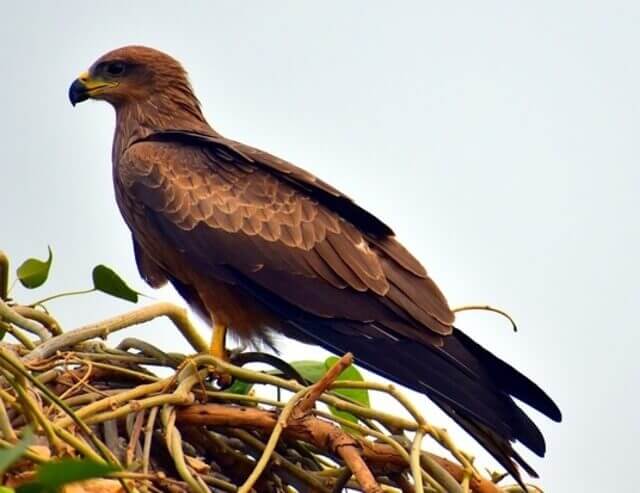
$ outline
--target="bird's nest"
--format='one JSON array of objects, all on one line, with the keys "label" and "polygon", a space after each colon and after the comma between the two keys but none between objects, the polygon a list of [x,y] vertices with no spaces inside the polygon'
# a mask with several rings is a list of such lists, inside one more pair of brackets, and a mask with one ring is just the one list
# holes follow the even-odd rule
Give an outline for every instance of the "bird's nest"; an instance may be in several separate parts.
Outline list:
[{"label": "bird's nest", "polygon": [[[20,460],[4,472],[3,484],[13,486],[32,480],[40,463],[75,457],[114,465],[107,477],[65,487],[65,491],[278,492],[339,492],[344,490],[371,492],[493,492],[522,491],[514,486],[498,486],[499,475],[480,474],[469,455],[459,450],[444,430],[431,425],[397,389],[387,384],[337,379],[352,361],[347,353],[312,384],[287,363],[258,354],[236,358],[233,364],[208,356],[205,343],[191,324],[185,310],[167,303],[153,304],[89,326],[64,332],[51,314],[42,309],[0,299],[0,330],[14,337],[0,342],[0,448],[11,449],[32,429],[35,438]],[[110,333],[142,323],[151,323],[158,317],[169,317],[194,348],[194,356],[169,353],[138,339],[127,339],[114,348],[102,342]],[[410,420],[359,403],[336,390],[351,388],[387,393],[407,409]],[[230,375],[238,383],[222,391],[216,384],[217,375]],[[249,369],[245,363],[256,360],[269,363],[273,371]],[[449,459],[424,451],[434,447],[434,441],[448,451]],[[251,382],[259,387],[246,392]]]}]

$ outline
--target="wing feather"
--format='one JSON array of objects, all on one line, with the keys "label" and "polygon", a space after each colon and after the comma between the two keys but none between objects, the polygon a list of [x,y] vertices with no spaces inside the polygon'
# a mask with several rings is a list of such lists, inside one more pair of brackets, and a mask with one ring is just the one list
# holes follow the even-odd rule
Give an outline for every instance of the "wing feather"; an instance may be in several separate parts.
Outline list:
[{"label": "wing feather", "polygon": [[[241,270],[262,265],[287,273],[292,291],[298,289],[310,279],[320,279],[339,293],[346,290],[367,294],[371,309],[379,304],[422,330],[430,329],[439,334],[448,334],[453,317],[443,296],[418,262],[394,239],[380,234],[384,228],[344,196],[309,174],[269,155],[229,142],[224,146],[201,140],[160,142],[153,140],[140,142],[129,148],[120,166],[123,179],[134,199],[144,204],[151,215],[162,216],[166,229],[177,228],[172,233],[174,245],[199,258],[203,265],[230,265]],[[196,230],[202,238],[198,242],[180,232]],[[349,311],[337,311],[334,315],[349,316]],[[327,195],[335,198],[326,205]]]}]

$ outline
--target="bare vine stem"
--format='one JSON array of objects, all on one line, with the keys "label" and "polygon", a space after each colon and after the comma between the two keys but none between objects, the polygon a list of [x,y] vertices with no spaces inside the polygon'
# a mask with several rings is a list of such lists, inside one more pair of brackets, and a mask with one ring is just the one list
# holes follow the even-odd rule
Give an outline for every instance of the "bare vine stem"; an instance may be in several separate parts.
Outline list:
[{"label": "bare vine stem", "polygon": [[[0,341],[0,371],[4,385],[0,385],[0,448],[10,448],[24,432],[24,426],[30,421],[37,424],[39,435],[47,437],[52,458],[71,453],[117,464],[125,468],[111,477],[119,479],[125,491],[165,491],[169,486],[177,491],[209,492],[211,487],[221,491],[245,493],[270,487],[289,487],[288,479],[296,478],[298,490],[326,493],[337,493],[343,486],[368,493],[396,492],[445,493],[495,493],[516,491],[511,486],[500,488],[477,471],[470,456],[459,450],[446,431],[427,422],[416,406],[391,384],[335,380],[353,360],[347,353],[322,378],[312,386],[232,364],[205,354],[209,347],[198,333],[184,309],[168,303],[154,303],[90,325],[66,332],[48,311],[6,301],[8,286],[8,260],[0,251],[0,327],[16,337],[18,345]],[[161,317],[168,317],[198,354],[189,356],[164,352],[146,341],[129,338],[112,350],[95,339],[106,339],[110,334]],[[406,409],[409,419],[359,404],[331,391],[348,388],[387,393]],[[209,381],[212,375],[226,374],[243,381],[294,393],[288,401],[265,397],[259,393],[241,394],[218,390]],[[425,451],[427,436],[452,453],[455,462]],[[122,464],[95,430],[105,430],[103,423],[109,423],[108,445],[122,441]],[[51,459],[34,447],[24,457],[35,464]],[[316,408],[317,401],[353,415],[353,420]],[[486,309],[507,315],[500,310],[474,305],[457,310]],[[26,332],[34,333],[38,339],[31,340]],[[410,442],[405,434],[414,434]],[[174,471],[170,478],[165,471]]]}]

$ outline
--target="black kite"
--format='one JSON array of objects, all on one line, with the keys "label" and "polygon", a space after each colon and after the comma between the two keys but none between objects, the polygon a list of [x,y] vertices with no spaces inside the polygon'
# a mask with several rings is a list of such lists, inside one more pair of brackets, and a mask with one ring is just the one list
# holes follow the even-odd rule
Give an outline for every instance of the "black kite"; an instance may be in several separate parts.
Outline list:
[{"label": "black kite", "polygon": [[558,422],[562,415],[552,400],[534,383],[453,327],[454,316],[439,289],[416,259],[396,239],[391,229],[336,189],[307,172],[272,155],[220,136],[205,120],[182,65],[168,55],[146,47],[125,47],[102,56],[72,84],[69,93],[72,104],[91,98],[108,101],[116,109],[116,128],[112,153],[115,190],[119,208],[131,232],[140,275],[154,288],[170,281],[191,306],[215,327],[211,351],[223,357],[226,328],[245,340],[269,342],[271,331],[339,353],[351,351],[360,365],[428,396],[476,439],[519,481],[518,464],[531,474],[535,474],[510,445],[517,440],[542,457],[546,445],[538,428],[514,402],[515,397]]}]

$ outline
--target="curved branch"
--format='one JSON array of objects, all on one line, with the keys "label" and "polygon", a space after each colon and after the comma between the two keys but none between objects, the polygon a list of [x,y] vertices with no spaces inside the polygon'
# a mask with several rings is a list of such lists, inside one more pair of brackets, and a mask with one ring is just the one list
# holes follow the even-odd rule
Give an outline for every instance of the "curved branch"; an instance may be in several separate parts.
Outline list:
[{"label": "curved branch", "polygon": [[[141,324],[162,316],[169,317],[197,352],[208,352],[208,346],[191,323],[185,309],[166,302],[160,302],[108,319],[98,323],[72,330],[48,340],[29,353],[24,359],[25,362],[32,362],[50,357],[60,350],[70,348],[79,343],[94,338],[105,338],[111,333],[136,325]],[[3,303],[0,299],[0,316],[4,315],[1,308]]]},{"label": "curved branch", "polygon": [[[362,438],[349,436],[341,429],[329,422],[311,415],[307,415],[297,421],[289,420],[281,433],[285,439],[305,441],[321,449],[341,456],[347,462],[340,452],[341,447],[355,443],[351,448],[356,450],[365,464],[378,473],[383,474],[407,470],[410,466],[406,459],[388,444],[368,441]],[[182,425],[203,425],[238,428],[268,432],[276,426],[278,416],[275,412],[249,407],[210,403],[212,404],[194,404],[176,409],[176,423]],[[461,482],[466,472],[465,468],[437,455],[423,452],[422,457],[437,463],[457,480]],[[498,487],[487,479],[472,477],[470,483],[471,490],[475,493],[500,493]]]}]

